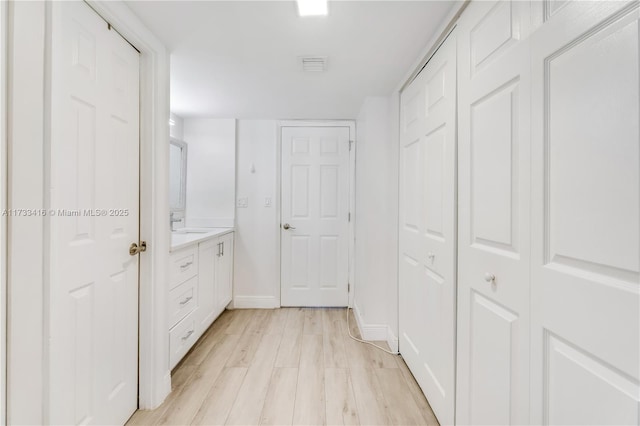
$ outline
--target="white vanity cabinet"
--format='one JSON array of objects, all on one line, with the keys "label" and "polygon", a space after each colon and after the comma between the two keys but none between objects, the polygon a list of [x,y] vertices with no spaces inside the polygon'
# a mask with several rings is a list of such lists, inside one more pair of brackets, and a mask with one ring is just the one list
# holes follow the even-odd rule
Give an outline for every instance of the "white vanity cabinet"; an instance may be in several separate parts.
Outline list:
[{"label": "white vanity cabinet", "polygon": [[228,233],[199,244],[199,281],[200,292],[199,296],[200,326],[204,332],[211,324],[225,309],[232,299],[233,244],[233,233]]},{"label": "white vanity cabinet", "polygon": [[217,259],[216,281],[217,285],[217,306],[216,310],[222,312],[231,301],[232,297],[233,266],[234,238],[233,232],[220,237],[218,242],[220,253]]},{"label": "white vanity cabinet", "polygon": [[198,326],[197,315],[199,286],[198,273],[199,268],[197,244],[171,253],[169,269],[169,324],[170,364],[171,368],[187,353],[189,349],[198,339],[197,324]]},{"label": "white vanity cabinet", "polygon": [[218,315],[217,308],[217,287],[216,272],[218,268],[217,262],[219,238],[214,238],[198,244],[199,258],[203,260],[199,264],[199,285],[200,289],[199,318],[199,325],[202,330],[205,331]]},{"label": "white vanity cabinet", "polygon": [[172,239],[173,250],[170,256],[169,304],[170,368],[175,366],[223,311],[232,299],[233,245],[233,232],[227,229],[219,230],[208,233],[192,234],[192,237],[181,235]]}]

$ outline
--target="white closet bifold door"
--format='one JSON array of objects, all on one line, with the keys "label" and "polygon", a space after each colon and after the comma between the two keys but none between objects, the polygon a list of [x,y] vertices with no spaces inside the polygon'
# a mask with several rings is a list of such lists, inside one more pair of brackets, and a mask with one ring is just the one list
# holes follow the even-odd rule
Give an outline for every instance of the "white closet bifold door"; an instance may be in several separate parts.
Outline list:
[{"label": "white closet bifold door", "polygon": [[456,79],[456,45],[455,34],[451,34],[417,77],[401,95],[400,199],[399,318],[399,343],[401,353],[427,398],[441,424],[452,424],[454,420],[455,356],[455,311],[456,295],[455,272],[455,197],[456,143],[455,115]]},{"label": "white closet bifold door", "polygon": [[527,423],[529,419],[529,355],[530,167],[530,83],[528,33],[530,6],[526,1],[507,1],[491,2],[480,1],[471,3],[462,16],[458,30],[458,68],[459,172],[458,189],[459,209],[457,377],[457,399],[456,420],[457,424],[495,424]]},{"label": "white closet bifold door", "polygon": [[545,23],[531,38],[532,62],[532,191],[532,276],[531,287],[532,349],[531,366],[532,424],[640,424],[640,406],[640,233],[639,39],[640,2],[571,2],[561,7],[545,8]]}]

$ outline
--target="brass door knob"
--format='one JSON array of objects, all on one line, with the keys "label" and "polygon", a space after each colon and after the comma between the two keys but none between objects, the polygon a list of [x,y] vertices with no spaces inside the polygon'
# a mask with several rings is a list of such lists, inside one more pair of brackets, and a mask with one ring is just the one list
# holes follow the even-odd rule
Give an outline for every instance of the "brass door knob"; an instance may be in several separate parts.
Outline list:
[{"label": "brass door knob", "polygon": [[129,252],[130,255],[133,256],[146,251],[147,247],[146,241],[141,241],[139,246],[135,242],[130,245]]}]

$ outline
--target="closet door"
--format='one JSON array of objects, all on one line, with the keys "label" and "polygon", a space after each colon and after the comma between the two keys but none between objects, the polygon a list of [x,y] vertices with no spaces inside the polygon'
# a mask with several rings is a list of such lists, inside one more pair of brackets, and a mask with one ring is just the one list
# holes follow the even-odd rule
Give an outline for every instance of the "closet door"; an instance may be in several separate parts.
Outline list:
[{"label": "closet door", "polygon": [[124,424],[138,407],[138,321],[139,257],[145,255],[130,255],[130,243],[140,242],[139,141],[139,53],[83,1],[65,2],[51,2],[50,159],[47,183],[50,213],[46,219],[47,267],[46,336],[46,361],[48,374],[45,424],[57,425],[78,424]]},{"label": "closet door", "polygon": [[455,37],[452,33],[418,76],[402,94],[401,127],[400,255],[399,336],[400,351],[432,407],[441,424],[452,424],[454,420],[455,328],[455,179],[456,133],[455,129],[456,63],[456,48]]},{"label": "closet door", "polygon": [[457,395],[456,422],[460,424],[508,424],[529,422],[529,279],[530,245],[529,203],[530,191],[530,84],[528,35],[530,11],[528,1],[506,1],[492,2],[478,1],[470,4],[460,20],[458,38],[459,200]]},{"label": "closet door", "polygon": [[639,96],[639,2],[547,2],[544,9],[545,24],[532,37],[532,191],[532,353],[531,364],[532,424],[639,424],[640,402],[640,335],[639,316],[640,253]]}]

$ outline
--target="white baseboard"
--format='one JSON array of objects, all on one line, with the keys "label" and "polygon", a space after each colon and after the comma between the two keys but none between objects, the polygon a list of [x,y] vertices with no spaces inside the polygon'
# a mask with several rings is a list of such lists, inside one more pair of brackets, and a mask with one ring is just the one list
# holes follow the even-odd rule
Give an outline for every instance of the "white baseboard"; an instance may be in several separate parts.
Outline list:
[{"label": "white baseboard", "polygon": [[162,379],[162,383],[156,389],[152,401],[144,401],[143,399],[139,399],[139,410],[152,410],[158,408],[166,399],[171,392],[171,372],[167,371]]},{"label": "white baseboard", "polygon": [[393,352],[399,352],[399,342],[398,338],[390,327],[388,327],[386,340],[388,345]]},{"label": "white baseboard", "polygon": [[355,303],[353,306],[353,310],[359,330],[363,340],[372,341],[387,341],[389,328],[387,324],[365,324],[357,305]]},{"label": "white baseboard", "polygon": [[280,302],[278,298],[271,296],[234,296],[232,303],[232,309],[274,309],[280,307]]}]

